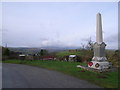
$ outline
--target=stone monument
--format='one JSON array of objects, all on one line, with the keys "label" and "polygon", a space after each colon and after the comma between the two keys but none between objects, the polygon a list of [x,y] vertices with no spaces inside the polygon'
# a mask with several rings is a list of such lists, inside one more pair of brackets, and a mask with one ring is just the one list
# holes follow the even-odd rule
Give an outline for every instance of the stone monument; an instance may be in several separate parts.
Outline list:
[{"label": "stone monument", "polygon": [[105,48],[106,44],[103,42],[102,27],[101,15],[99,12],[96,16],[96,42],[95,42],[93,47],[94,51],[94,55],[91,62],[88,63],[88,67],[96,69],[105,69],[109,68],[109,62],[108,62],[106,57],[105,54]]}]

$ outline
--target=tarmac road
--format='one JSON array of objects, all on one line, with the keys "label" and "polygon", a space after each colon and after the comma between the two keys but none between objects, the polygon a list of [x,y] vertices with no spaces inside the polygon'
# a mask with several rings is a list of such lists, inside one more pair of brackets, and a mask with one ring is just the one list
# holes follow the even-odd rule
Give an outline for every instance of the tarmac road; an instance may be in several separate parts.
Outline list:
[{"label": "tarmac road", "polygon": [[3,66],[2,69],[3,70],[2,73],[2,80],[3,80],[2,84],[2,88],[99,88],[99,87],[88,82],[84,80],[81,80],[77,78],[63,74],[59,72],[45,69],[31,66],[16,64],[11,64],[3,63],[2,66]]}]

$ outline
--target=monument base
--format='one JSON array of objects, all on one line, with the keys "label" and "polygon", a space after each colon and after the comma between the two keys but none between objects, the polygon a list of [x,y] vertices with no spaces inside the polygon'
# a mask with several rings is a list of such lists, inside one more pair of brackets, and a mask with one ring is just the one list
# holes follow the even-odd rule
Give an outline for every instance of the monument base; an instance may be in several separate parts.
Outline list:
[{"label": "monument base", "polygon": [[110,65],[108,61],[98,62],[100,61],[92,61],[88,63],[88,67],[90,68],[99,69],[106,69],[110,68]]}]

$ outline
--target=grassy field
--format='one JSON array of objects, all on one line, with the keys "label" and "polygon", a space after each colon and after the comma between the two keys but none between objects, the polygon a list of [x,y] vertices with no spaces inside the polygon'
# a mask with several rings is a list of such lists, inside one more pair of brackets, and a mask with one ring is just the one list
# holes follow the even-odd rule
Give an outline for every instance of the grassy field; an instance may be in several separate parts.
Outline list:
[{"label": "grassy field", "polygon": [[92,83],[100,86],[106,88],[117,88],[118,86],[118,71],[109,72],[101,73],[93,72],[81,69],[76,67],[76,65],[85,65],[87,64],[76,62],[69,62],[53,61],[41,61],[43,60],[37,61],[31,61],[23,60],[25,61],[19,60],[5,60],[7,61],[3,61],[3,63],[11,63],[20,64],[24,64],[29,65],[36,66],[44,68],[51,70],[54,70],[62,72],[62,73],[76,77],[80,79],[86,80]]},{"label": "grassy field", "polygon": [[[56,53],[56,57],[62,58],[63,57],[69,55],[75,55],[80,56],[81,59],[80,59],[82,62],[87,61],[87,62],[92,60],[93,54],[93,52],[88,50],[81,50],[79,51],[75,51],[71,52],[67,51],[63,51]],[[112,66],[119,67],[120,67],[120,51],[115,53],[115,50],[106,50],[105,53],[106,51],[106,56],[109,62],[110,62],[114,65]]]},{"label": "grassy field", "polygon": [[62,57],[68,55],[73,55],[71,54],[80,56],[89,55],[91,54],[91,51],[83,50],[79,51],[75,51],[77,52],[72,51],[74,52],[64,51],[56,53],[57,58],[58,57]]}]

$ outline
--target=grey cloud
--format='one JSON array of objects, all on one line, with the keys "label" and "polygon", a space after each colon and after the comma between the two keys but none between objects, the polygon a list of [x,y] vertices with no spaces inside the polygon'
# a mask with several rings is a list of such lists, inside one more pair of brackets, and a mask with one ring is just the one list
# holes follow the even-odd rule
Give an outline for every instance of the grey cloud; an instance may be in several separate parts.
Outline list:
[{"label": "grey cloud", "polygon": [[87,42],[91,39],[91,41],[94,41],[95,37],[93,36],[89,36],[91,37],[86,37],[79,40]]},{"label": "grey cloud", "polygon": [[82,38],[81,41],[88,41],[90,39],[88,38]]},{"label": "grey cloud", "polygon": [[49,39],[47,38],[39,38],[38,40],[42,41],[47,40]]},{"label": "grey cloud", "polygon": [[118,34],[116,33],[114,34],[113,34],[105,38],[106,43],[107,42],[112,42],[110,43],[114,42],[117,42],[118,40]]},{"label": "grey cloud", "polygon": [[7,30],[9,29],[0,29],[0,31],[5,32],[9,31]]},{"label": "grey cloud", "polygon": [[6,34],[8,31],[8,29],[1,29],[0,27],[0,33],[2,34]]},{"label": "grey cloud", "polygon": [[118,49],[118,35],[119,34],[116,33],[112,34],[107,37],[106,36],[104,40],[107,45],[106,49],[107,48],[110,49],[111,48]]}]

